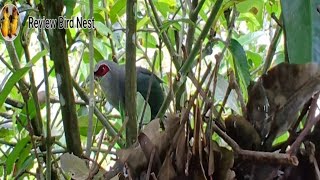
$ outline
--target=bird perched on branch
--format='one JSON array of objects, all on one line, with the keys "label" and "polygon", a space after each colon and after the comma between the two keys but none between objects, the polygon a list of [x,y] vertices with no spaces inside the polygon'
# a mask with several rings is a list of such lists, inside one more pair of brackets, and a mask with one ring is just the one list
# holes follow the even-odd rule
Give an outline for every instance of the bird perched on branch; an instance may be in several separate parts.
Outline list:
[{"label": "bird perched on branch", "polygon": [[[94,75],[95,79],[99,82],[101,88],[104,92],[110,104],[114,107],[119,110],[119,107],[125,107],[125,65],[119,65],[112,61],[104,60],[99,62],[95,67]],[[151,110],[151,117],[153,120],[156,116],[164,100],[164,94],[159,83],[163,83],[161,79],[147,69],[141,67],[137,67],[137,90],[146,100],[148,93],[150,78],[152,78],[150,92],[148,102],[150,106]]]}]

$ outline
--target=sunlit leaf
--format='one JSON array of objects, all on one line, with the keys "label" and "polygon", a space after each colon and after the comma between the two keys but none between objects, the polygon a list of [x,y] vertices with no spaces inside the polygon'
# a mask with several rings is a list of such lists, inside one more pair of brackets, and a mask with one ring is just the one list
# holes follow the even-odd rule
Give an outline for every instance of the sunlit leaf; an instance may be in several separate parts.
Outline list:
[{"label": "sunlit leaf", "polygon": [[241,2],[236,5],[237,9],[240,13],[249,13],[253,15],[258,21],[261,27],[263,23],[263,7],[264,1],[262,0],[246,0]]},{"label": "sunlit leaf", "polygon": [[18,169],[19,171],[20,169],[23,165],[25,162],[26,160],[27,162],[29,155],[30,157],[30,153],[32,148],[32,144],[30,143],[28,144],[27,144],[23,151],[20,153],[19,158],[17,164],[17,166],[16,166]]},{"label": "sunlit leaf", "polygon": [[16,174],[18,175],[19,174],[22,172],[23,172],[31,168],[33,164],[33,162],[35,158],[35,156],[33,155],[29,155],[27,158],[22,164],[18,170]]},{"label": "sunlit leaf", "polygon": [[18,81],[30,70],[30,67],[25,67],[18,70],[11,75],[4,87],[0,93],[0,106],[2,106],[9,94],[11,90]]},{"label": "sunlit leaf", "polygon": [[110,12],[110,19],[112,23],[115,23],[118,18],[118,17],[122,16],[125,12],[126,0],[117,0],[113,6],[111,7]]},{"label": "sunlit leaf", "polygon": [[0,93],[0,106],[2,106],[9,94],[12,89],[17,82],[31,69],[32,65],[36,63],[40,58],[47,54],[47,50],[43,50],[43,51],[37,53],[26,66],[20,69],[19,69],[12,74],[6,83],[4,87]]},{"label": "sunlit leaf", "polygon": [[107,37],[108,35],[112,34],[111,30],[104,24],[103,23],[98,21],[99,22],[95,22],[95,27],[98,32],[102,35]]},{"label": "sunlit leaf", "polygon": [[30,138],[29,136],[26,137],[18,141],[12,152],[11,152],[6,160],[6,162],[7,174],[11,174],[12,170],[13,170],[13,166],[15,162],[19,157],[19,156],[24,149],[28,142],[29,142]]}]

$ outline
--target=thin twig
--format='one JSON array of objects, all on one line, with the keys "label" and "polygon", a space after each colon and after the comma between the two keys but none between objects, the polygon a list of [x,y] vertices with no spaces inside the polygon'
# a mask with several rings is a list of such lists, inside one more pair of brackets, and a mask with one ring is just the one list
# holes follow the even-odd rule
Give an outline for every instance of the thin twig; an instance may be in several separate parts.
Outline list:
[{"label": "thin twig", "polygon": [[154,146],[151,152],[150,159],[148,165],[147,173],[146,178],[146,180],[149,180],[152,166],[153,164],[154,159],[156,150]]},{"label": "thin twig", "polygon": [[[51,115],[50,96],[49,83],[47,67],[47,61],[46,56],[42,56],[43,62],[44,79],[45,85],[45,90],[46,96],[45,94],[46,112],[46,119],[47,117],[46,124],[46,129],[47,133],[46,140],[46,178],[49,179],[51,178],[52,171],[51,166],[51,128]],[[40,45],[42,50],[44,50],[44,47],[41,43]],[[41,31],[42,33],[44,32],[42,31]]]},{"label": "thin twig", "polygon": [[[279,40],[282,30],[282,27],[279,25],[278,25],[275,31],[275,33],[271,42],[269,46],[269,48],[266,56],[265,61],[263,68],[263,74],[265,74],[271,65],[273,57],[275,53]],[[280,21],[282,21],[282,14],[280,17]]]},{"label": "thin twig", "polygon": [[265,152],[255,151],[245,150],[241,149],[239,145],[230,137],[224,132],[214,123],[213,122],[212,127],[213,131],[217,133],[224,141],[228,143],[228,144],[238,156],[240,159],[245,160],[254,161],[264,163],[275,164],[292,165],[297,166],[299,162],[296,156],[288,154],[277,153]]},{"label": "thin twig", "polygon": [[157,55],[157,51],[155,51],[153,60],[152,65],[151,77],[149,79],[148,83],[148,87],[147,96],[146,96],[144,104],[143,109],[139,123],[139,131],[141,130],[143,122],[143,118],[146,110],[146,106],[147,107],[151,91],[152,84],[152,80],[153,81],[155,77],[154,76],[154,68]]},{"label": "thin twig", "polygon": [[291,146],[288,152],[288,154],[292,154],[290,155],[296,154],[297,151],[305,137],[310,133],[311,129],[320,119],[320,115],[316,116],[315,117],[315,113],[317,108],[317,102],[319,98],[319,93],[317,93],[314,98],[311,104],[311,105],[308,116],[306,124],[304,128],[295,141]]}]

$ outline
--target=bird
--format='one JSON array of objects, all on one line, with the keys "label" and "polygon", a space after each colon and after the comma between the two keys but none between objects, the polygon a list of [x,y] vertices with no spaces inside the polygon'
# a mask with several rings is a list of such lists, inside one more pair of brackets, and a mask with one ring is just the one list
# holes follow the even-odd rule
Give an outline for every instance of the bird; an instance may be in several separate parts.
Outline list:
[{"label": "bird", "polygon": [[[97,63],[94,70],[94,77],[99,83],[101,88],[104,92],[109,103],[115,108],[119,110],[120,107],[125,107],[125,65],[119,65],[112,61],[106,60],[102,60]],[[149,96],[148,103],[150,105],[151,113],[151,120],[155,118],[164,100],[164,94],[160,84],[163,83],[161,79],[147,69],[141,67],[137,67],[136,74],[137,80],[137,90],[146,100],[148,93],[150,78],[152,78],[151,84],[151,88]]]},{"label": "bird", "polygon": [[17,36],[18,25],[19,21],[19,14],[18,9],[14,7],[12,11],[12,15],[10,19],[10,27],[11,35],[13,35]]},{"label": "bird", "polygon": [[9,25],[10,21],[9,18],[10,16],[8,6],[5,6],[2,12],[3,14],[2,22],[1,26],[1,30],[3,37],[5,37],[10,36],[11,38],[10,29],[10,23]]}]

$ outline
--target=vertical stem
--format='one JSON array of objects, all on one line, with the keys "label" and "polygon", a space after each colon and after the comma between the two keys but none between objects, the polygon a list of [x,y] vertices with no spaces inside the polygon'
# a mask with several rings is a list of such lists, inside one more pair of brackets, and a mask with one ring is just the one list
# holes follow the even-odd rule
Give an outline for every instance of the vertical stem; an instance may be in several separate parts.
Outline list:
[{"label": "vertical stem", "polygon": [[126,9],[126,64],[125,69],[126,67],[125,94],[125,104],[126,114],[129,118],[128,123],[126,129],[126,136],[127,146],[131,145],[136,141],[137,133],[137,128],[136,105],[136,94],[137,90],[136,79],[136,15],[135,17],[136,11],[136,0],[127,0]]},{"label": "vertical stem", "polygon": [[[57,83],[62,117],[67,147],[68,152],[74,153],[77,157],[82,155],[82,150],[79,130],[74,98],[70,68],[66,47],[65,36],[65,29],[58,29],[57,27],[54,29],[48,29],[46,30],[50,46],[50,57],[54,62]],[[56,19],[60,16],[64,6],[63,0],[44,0],[46,18],[51,19]]]},{"label": "vertical stem", "polygon": [[[50,95],[48,75],[47,66],[47,61],[46,56],[44,56],[43,59],[43,64],[44,78],[45,88],[46,96],[45,94],[46,100],[45,98],[46,108],[46,119],[47,117],[46,126],[46,133],[47,131],[46,138],[46,179],[50,179],[51,177],[51,129],[50,124],[51,126],[51,122],[50,99]],[[41,43],[41,48],[44,49],[43,45]]]},{"label": "vertical stem", "polygon": [[[90,157],[90,153],[92,144],[93,128],[93,116],[95,103],[94,98],[94,77],[93,73],[94,69],[94,59],[93,40],[93,29],[90,29],[89,34],[89,44],[90,62],[90,66],[89,85],[90,94],[89,97],[89,110],[88,119],[89,117],[88,124],[87,137],[86,156],[89,157]],[[89,18],[93,19],[93,0],[90,0],[89,3],[90,9],[90,13]]]}]

